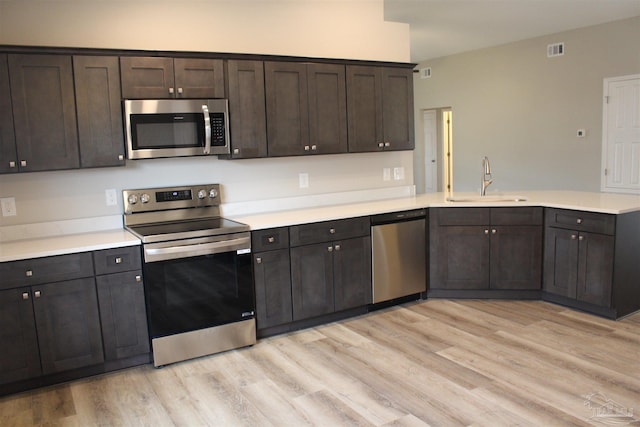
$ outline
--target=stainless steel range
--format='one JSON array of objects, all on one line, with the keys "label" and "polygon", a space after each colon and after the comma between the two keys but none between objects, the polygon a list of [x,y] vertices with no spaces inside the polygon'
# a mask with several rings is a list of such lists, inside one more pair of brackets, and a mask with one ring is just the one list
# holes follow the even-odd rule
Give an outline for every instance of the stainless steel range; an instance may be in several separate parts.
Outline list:
[{"label": "stainless steel range", "polygon": [[255,304],[252,275],[249,226],[220,217],[219,184],[200,185],[123,191],[125,227],[142,240],[144,287],[155,367],[249,345],[256,343]]}]

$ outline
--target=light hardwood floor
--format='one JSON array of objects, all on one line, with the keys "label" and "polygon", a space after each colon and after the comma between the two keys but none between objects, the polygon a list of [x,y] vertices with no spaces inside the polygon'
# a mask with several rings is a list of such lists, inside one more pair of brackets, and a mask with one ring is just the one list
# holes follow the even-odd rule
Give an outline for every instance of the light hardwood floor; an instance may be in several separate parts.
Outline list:
[{"label": "light hardwood floor", "polygon": [[[0,399],[0,426],[36,425],[109,426],[297,426],[308,425],[331,426],[522,426],[604,425],[615,421],[619,425],[640,425],[640,313],[615,322],[539,301],[428,300],[402,305],[348,320],[258,341],[255,346],[156,369],[144,366]],[[619,408],[615,419],[601,409],[605,406]]]}]

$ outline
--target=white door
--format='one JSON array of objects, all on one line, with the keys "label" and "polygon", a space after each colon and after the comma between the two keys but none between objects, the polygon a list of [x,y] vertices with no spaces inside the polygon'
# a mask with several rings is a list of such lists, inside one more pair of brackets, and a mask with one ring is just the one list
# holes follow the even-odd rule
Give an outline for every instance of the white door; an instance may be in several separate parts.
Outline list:
[{"label": "white door", "polygon": [[437,192],[437,146],[438,142],[437,137],[437,116],[435,110],[423,111],[424,146],[425,150],[424,164],[425,178],[425,193]]},{"label": "white door", "polygon": [[602,191],[633,193],[640,194],[640,75],[604,79],[603,135],[603,162]]}]

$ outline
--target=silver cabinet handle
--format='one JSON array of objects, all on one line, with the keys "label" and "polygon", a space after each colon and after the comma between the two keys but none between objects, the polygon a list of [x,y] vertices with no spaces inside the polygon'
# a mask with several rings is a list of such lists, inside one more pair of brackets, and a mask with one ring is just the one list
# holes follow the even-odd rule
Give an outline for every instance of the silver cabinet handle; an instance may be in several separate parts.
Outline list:
[{"label": "silver cabinet handle", "polygon": [[342,246],[338,244],[334,246],[334,247],[336,251],[340,251],[341,247]]},{"label": "silver cabinet handle", "polygon": [[234,148],[233,153],[234,154],[238,154],[240,153],[240,149],[238,148]]},{"label": "silver cabinet handle", "polygon": [[36,298],[40,298],[41,296],[41,291],[35,291],[34,293],[34,297]]},{"label": "silver cabinet handle", "polygon": [[580,235],[578,238],[579,241],[583,241],[584,240],[584,236]]},{"label": "silver cabinet handle", "polygon": [[15,168],[16,166],[16,162],[14,161],[10,161],[9,163],[9,167],[11,168]]},{"label": "silver cabinet handle", "polygon": [[382,142],[378,143],[378,147],[381,148],[385,147],[384,146],[384,144],[385,143]]},{"label": "silver cabinet handle", "polygon": [[207,105],[202,105],[202,110],[204,118],[205,141],[204,154],[210,154],[211,146],[211,126],[209,112]]},{"label": "silver cabinet handle", "polygon": [[495,235],[496,233],[497,235],[497,230],[496,229],[492,229],[491,232],[491,233]]},{"label": "silver cabinet handle", "polygon": [[335,228],[330,228],[329,230],[330,234],[335,234],[336,231]]},{"label": "silver cabinet handle", "polygon": [[25,160],[21,160],[20,162],[20,166],[22,167],[26,167],[27,165],[27,161]]},{"label": "silver cabinet handle", "polygon": [[179,87],[177,91],[179,93],[177,94],[182,94],[183,92],[183,88]]},{"label": "silver cabinet handle", "polygon": [[310,146],[309,145],[305,145],[304,148],[305,151],[309,151],[310,150]]},{"label": "silver cabinet handle", "polygon": [[275,241],[275,237],[271,236],[269,236],[267,240],[269,244],[270,243],[274,243]]},{"label": "silver cabinet handle", "polygon": [[390,142],[385,142],[384,145],[384,147],[390,147],[391,143],[390,145]]},{"label": "silver cabinet handle", "polygon": [[313,151],[317,150],[317,146],[316,145],[312,145],[311,148],[312,152]]},{"label": "silver cabinet handle", "polygon": [[262,258],[261,257],[257,257],[256,259],[256,263],[259,264],[263,263],[262,262]]},{"label": "silver cabinet handle", "polygon": [[140,275],[136,275],[135,277],[135,281],[139,283],[140,282],[142,281],[142,277]]},{"label": "silver cabinet handle", "polygon": [[333,247],[332,246],[328,246],[330,247],[327,247],[328,252],[332,252],[333,251]]},{"label": "silver cabinet handle", "polygon": [[119,154],[118,156],[118,160],[121,161],[125,160],[124,159],[124,155],[123,154]]},{"label": "silver cabinet handle", "polygon": [[174,88],[172,87],[170,87],[168,91],[169,91],[169,94],[174,94]]},{"label": "silver cabinet handle", "polygon": [[121,264],[123,260],[121,257],[116,257],[115,260],[115,264]]},{"label": "silver cabinet handle", "polygon": [[25,273],[26,277],[32,277],[33,275],[33,271],[31,270],[27,270]]},{"label": "silver cabinet handle", "polygon": [[25,300],[29,300],[29,293],[27,292],[23,292],[22,295],[22,299]]},{"label": "silver cabinet handle", "polygon": [[488,235],[489,234],[489,230],[487,229],[485,229],[484,232],[485,235]]},{"label": "silver cabinet handle", "polygon": [[577,220],[576,218],[576,223],[578,224],[582,224],[583,220],[582,218],[578,218]]},{"label": "silver cabinet handle", "polygon": [[573,234],[570,236],[572,240],[575,240],[577,237],[577,235]]}]

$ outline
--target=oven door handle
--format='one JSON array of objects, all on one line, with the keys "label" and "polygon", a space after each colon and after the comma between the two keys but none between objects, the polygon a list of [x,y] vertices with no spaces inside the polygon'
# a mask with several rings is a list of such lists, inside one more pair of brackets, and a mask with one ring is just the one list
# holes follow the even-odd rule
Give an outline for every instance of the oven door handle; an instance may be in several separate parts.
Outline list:
[{"label": "oven door handle", "polygon": [[178,245],[174,246],[158,248],[144,248],[144,254],[145,262],[152,262],[214,254],[250,249],[250,237],[241,237],[232,239],[214,242],[195,244]]}]

